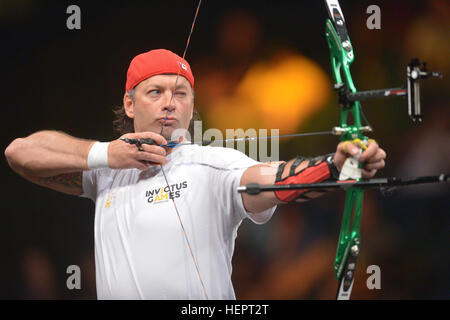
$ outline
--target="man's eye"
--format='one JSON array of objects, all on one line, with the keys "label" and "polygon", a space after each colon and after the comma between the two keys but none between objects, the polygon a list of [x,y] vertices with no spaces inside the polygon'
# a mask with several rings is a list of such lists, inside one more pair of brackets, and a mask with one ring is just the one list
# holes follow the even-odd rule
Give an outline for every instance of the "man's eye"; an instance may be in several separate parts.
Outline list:
[{"label": "man's eye", "polygon": [[151,90],[147,93],[154,95],[160,94],[160,90],[156,89],[152,89],[154,90]]},{"label": "man's eye", "polygon": [[186,97],[186,92],[184,91],[177,91],[176,90],[175,95],[184,97],[185,95]]}]

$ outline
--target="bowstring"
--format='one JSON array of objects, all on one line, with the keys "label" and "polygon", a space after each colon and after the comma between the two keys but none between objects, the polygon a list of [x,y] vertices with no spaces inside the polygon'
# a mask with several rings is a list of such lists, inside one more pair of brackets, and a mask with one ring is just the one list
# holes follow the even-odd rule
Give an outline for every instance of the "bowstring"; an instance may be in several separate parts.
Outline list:
[{"label": "bowstring", "polygon": [[[171,198],[184,236],[186,242],[188,247],[195,267],[204,293],[207,300],[209,300],[208,294],[202,278],[200,272],[199,268],[198,263],[194,255],[191,244],[188,237],[186,230],[182,221],[181,216],[175,202],[175,198]],[[171,106],[177,85],[183,62],[184,64],[186,54],[194,28],[202,0],[199,0],[189,34],[186,43],[182,57],[182,61],[180,63],[171,96],[169,103],[169,107]],[[168,189],[170,190],[170,185],[165,172],[162,164],[159,164]],[[165,124],[167,120],[168,110],[167,108],[164,119],[161,129],[160,135],[162,135]]]}]

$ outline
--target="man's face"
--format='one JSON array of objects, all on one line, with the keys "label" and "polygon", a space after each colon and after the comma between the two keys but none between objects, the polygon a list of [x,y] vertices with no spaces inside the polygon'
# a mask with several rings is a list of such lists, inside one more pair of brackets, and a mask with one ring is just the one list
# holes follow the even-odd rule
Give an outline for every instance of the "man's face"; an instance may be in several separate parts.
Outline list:
[{"label": "man's face", "polygon": [[[125,93],[124,100],[124,105],[127,116],[134,119],[134,126],[135,132],[151,131],[159,134],[164,123],[164,128],[162,134],[167,141],[171,140],[172,133],[175,129],[182,128],[187,130],[193,114],[193,95],[190,84],[183,76],[178,77],[176,89],[175,86],[177,75],[157,75],[144,80],[135,87],[135,97],[134,104],[128,93]],[[167,114],[167,121],[164,120]]]}]

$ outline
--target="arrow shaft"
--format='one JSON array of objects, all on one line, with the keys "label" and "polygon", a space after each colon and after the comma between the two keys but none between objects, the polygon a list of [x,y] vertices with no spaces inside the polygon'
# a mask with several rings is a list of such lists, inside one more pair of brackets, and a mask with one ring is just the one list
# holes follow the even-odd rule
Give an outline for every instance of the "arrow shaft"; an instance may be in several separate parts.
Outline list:
[{"label": "arrow shaft", "polygon": [[238,187],[238,193],[258,194],[261,192],[306,189],[321,189],[340,188],[344,189],[351,188],[365,188],[363,189],[414,185],[418,184],[437,183],[450,182],[450,174],[439,174],[441,175],[406,178],[401,178],[395,177],[372,179],[366,181],[346,180],[348,181],[328,182],[299,184],[277,185],[261,185],[254,183]]}]

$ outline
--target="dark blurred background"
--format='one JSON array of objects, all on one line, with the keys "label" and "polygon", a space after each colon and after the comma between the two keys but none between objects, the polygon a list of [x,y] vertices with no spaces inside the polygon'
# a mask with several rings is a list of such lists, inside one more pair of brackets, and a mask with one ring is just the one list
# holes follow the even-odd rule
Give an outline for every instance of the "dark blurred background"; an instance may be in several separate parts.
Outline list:
[{"label": "dark blurred background", "polygon": [[[166,48],[182,55],[196,6],[196,1],[20,1],[0,1],[0,57],[2,77],[1,144],[3,151],[12,140],[45,129],[60,130],[78,137],[109,141],[119,137],[112,129],[112,108],[121,104],[128,64],[135,55],[156,48]],[[203,128],[281,128],[280,133],[328,130],[338,122],[338,109],[332,86],[328,49],[323,31],[327,14],[323,1],[210,1],[204,0],[186,57],[196,77],[196,105],[203,120]],[[363,90],[404,85],[406,65],[413,56],[428,61],[430,69],[444,72],[444,80],[427,80],[423,85],[424,123],[417,125],[408,120],[405,99],[364,102],[364,111],[375,131],[372,135],[388,153],[387,166],[378,176],[402,176],[431,175],[450,171],[449,81],[450,63],[450,3],[444,0],[414,1],[409,0],[373,1],[340,1],[356,56],[352,72],[357,88]],[[29,183],[14,173],[2,158],[2,208],[0,216],[0,299],[96,299],[93,236],[94,206],[90,200],[64,195]],[[354,299],[450,299],[450,190],[448,185],[429,185],[406,188],[385,196],[376,190],[366,192],[362,225],[362,245],[353,295]],[[233,280],[238,299],[334,299],[337,286],[332,269],[345,193],[335,192],[315,201],[279,207],[270,222],[260,227],[245,220],[239,230],[233,262]],[[335,136],[280,141],[280,159],[289,159],[298,154],[309,156],[332,152],[338,142]],[[68,265],[79,265],[82,273],[82,290],[67,290]],[[73,3],[81,8],[81,30],[68,30],[66,9]],[[368,30],[366,7],[374,4],[381,8],[381,30]],[[366,268],[377,264],[381,269],[381,290],[368,290]]]}]

